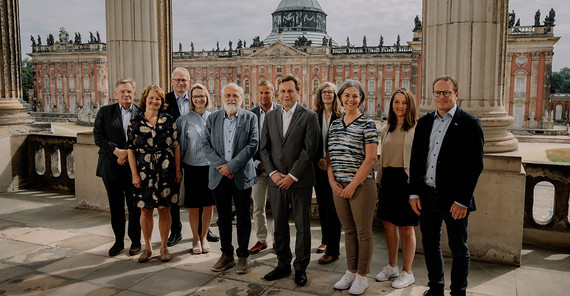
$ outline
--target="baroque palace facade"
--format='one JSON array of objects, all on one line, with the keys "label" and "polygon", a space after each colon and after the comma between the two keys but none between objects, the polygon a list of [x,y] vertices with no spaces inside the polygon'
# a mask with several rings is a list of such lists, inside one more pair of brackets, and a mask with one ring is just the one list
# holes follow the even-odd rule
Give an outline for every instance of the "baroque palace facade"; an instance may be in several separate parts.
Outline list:
[{"label": "baroque palace facade", "polygon": [[[198,50],[183,51],[182,44],[173,54],[174,67],[185,67],[189,71],[192,83],[203,83],[213,96],[213,109],[221,108],[221,91],[227,83],[236,82],[245,89],[245,108],[251,108],[258,104],[256,96],[257,84],[263,80],[269,80],[276,85],[282,76],[293,73],[301,83],[301,104],[313,108],[312,96],[321,82],[330,81],[339,86],[347,79],[360,80],[366,91],[366,102],[362,105],[366,114],[379,116],[386,113],[392,91],[401,87],[410,89],[419,101],[421,86],[422,32],[421,21],[416,16],[413,29],[413,40],[400,44],[399,35],[396,44],[385,45],[382,36],[373,42],[367,42],[366,36],[358,47],[348,40],[341,46],[326,33],[326,15],[316,0],[282,0],[272,15],[272,31],[264,40],[256,36],[248,47],[241,39],[234,46],[230,41],[228,49]],[[106,104],[108,99],[105,45],[92,36],[88,43],[65,41],[66,31],[62,28],[59,41],[46,45],[33,44],[32,60],[36,77],[34,93],[38,112],[77,112],[79,108],[91,108]],[[514,11],[509,17],[507,36],[507,52],[504,102],[508,113],[515,118],[514,127],[527,128],[549,127],[554,119],[561,120],[553,111],[562,108],[550,103],[550,77],[552,69],[553,47],[560,37],[554,37],[554,15],[549,22],[550,14],[544,24],[536,23],[532,26],[520,26],[520,22],[514,23]]]}]

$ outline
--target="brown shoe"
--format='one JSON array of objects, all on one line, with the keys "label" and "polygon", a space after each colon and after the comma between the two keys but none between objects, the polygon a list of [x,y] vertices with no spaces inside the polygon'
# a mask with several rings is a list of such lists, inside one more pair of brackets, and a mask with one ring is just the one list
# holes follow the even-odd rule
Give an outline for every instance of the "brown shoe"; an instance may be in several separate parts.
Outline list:
[{"label": "brown shoe", "polygon": [[326,252],[327,245],[323,244],[321,244],[317,249],[316,253],[322,253]]},{"label": "brown shoe", "polygon": [[218,271],[223,271],[232,267],[235,265],[235,261],[233,256],[230,256],[222,255],[218,261],[211,269],[213,271],[220,272]]},{"label": "brown shoe", "polygon": [[255,245],[250,249],[250,253],[253,254],[259,253],[262,250],[266,249],[268,245],[267,242],[262,243],[259,241],[257,241]]},{"label": "brown shoe", "polygon": [[319,265],[320,264],[327,264],[331,263],[335,261],[340,257],[336,256],[332,256],[325,254],[318,260]]},{"label": "brown shoe", "polygon": [[245,257],[240,257],[239,256],[238,261],[236,268],[236,273],[238,274],[242,274],[247,273],[248,269],[248,259]]},{"label": "brown shoe", "polygon": [[160,260],[163,262],[167,262],[171,260],[172,258],[172,257],[169,252],[167,248],[165,248],[160,250]]},{"label": "brown shoe", "polygon": [[152,251],[149,249],[144,249],[138,260],[140,262],[138,263],[143,263],[147,262],[152,255]]}]

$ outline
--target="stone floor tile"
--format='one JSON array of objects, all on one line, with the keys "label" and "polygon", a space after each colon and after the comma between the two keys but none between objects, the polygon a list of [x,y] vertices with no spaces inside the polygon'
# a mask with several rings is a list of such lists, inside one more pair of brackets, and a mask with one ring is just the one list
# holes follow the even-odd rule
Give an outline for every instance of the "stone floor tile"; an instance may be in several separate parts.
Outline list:
[{"label": "stone floor tile", "polygon": [[6,295],[39,295],[48,290],[65,284],[70,280],[62,278],[35,272],[19,275],[8,279],[3,282],[1,290],[4,290]]},{"label": "stone floor tile", "polygon": [[212,252],[205,254],[193,255],[183,251],[179,256],[180,260],[171,266],[174,268],[189,271],[193,271],[205,274],[215,275],[219,275],[221,272],[215,272],[211,270],[212,267],[219,259],[222,253]]},{"label": "stone floor tile", "polygon": [[105,286],[111,286],[125,289],[129,288],[139,282],[146,279],[155,273],[166,268],[158,262],[148,262],[144,264],[127,260],[121,260],[109,264],[96,271],[89,274],[81,279],[82,280]]},{"label": "stone floor tile", "polygon": [[78,254],[78,255],[66,258],[38,269],[39,271],[53,275],[74,279],[79,279],[91,273],[99,270],[110,264],[118,261],[119,259],[88,254]]},{"label": "stone floor tile", "polygon": [[[221,295],[244,296],[248,296],[267,295],[266,291],[270,289],[268,286],[259,285],[259,284],[233,280],[225,278],[218,277],[207,283],[203,285],[196,290],[193,295],[198,296],[216,296]],[[284,295],[295,295],[290,293],[289,293]]]},{"label": "stone floor tile", "polygon": [[150,294],[141,293],[133,291],[128,290],[124,290],[114,295],[115,296],[147,296]]},{"label": "stone floor tile", "polygon": [[8,227],[7,227],[1,231],[1,237],[4,238],[12,239],[17,238],[22,235],[32,232],[38,228],[34,227],[30,227],[23,224],[11,223],[12,224]]},{"label": "stone floor tile", "polygon": [[144,293],[151,295],[167,295],[171,296],[191,294],[201,286],[214,279],[214,276],[201,273],[175,269],[165,269],[153,274],[152,279],[150,279],[141,281],[128,289],[132,291]]},{"label": "stone floor tile", "polygon": [[526,268],[524,269],[519,269],[515,271],[516,292],[518,296],[545,295],[560,296],[570,294],[570,277],[568,276],[568,272],[548,271],[531,268]]},{"label": "stone floor tile", "polygon": [[38,246],[37,248],[31,249],[27,251],[19,253],[12,257],[5,260],[5,263],[12,264],[31,269],[38,269],[44,266],[60,260],[67,257],[78,254],[77,252],[68,249],[47,247],[48,246]]},{"label": "stone floor tile", "polygon": [[101,286],[86,282],[73,282],[75,283],[66,284],[56,288],[51,289],[43,295],[48,296],[75,296],[79,295],[100,296],[106,296],[115,295],[122,290],[117,288]]},{"label": "stone floor tile", "polygon": [[10,258],[20,253],[23,253],[35,249],[40,247],[37,245],[24,242],[21,242],[8,239],[0,239],[0,259]]},{"label": "stone floor tile", "polygon": [[15,277],[24,274],[29,273],[32,271],[29,269],[23,268],[0,263],[0,282],[2,282],[7,279]]},{"label": "stone floor tile", "polygon": [[259,261],[253,260],[249,260],[248,272],[244,274],[237,274],[234,267],[222,273],[221,276],[222,277],[239,281],[243,281],[257,284],[265,286],[270,286],[276,283],[272,281],[270,282],[262,278],[268,273],[274,269],[274,266],[264,264]]},{"label": "stone floor tile", "polygon": [[54,243],[62,240],[71,238],[78,235],[77,233],[73,233],[69,231],[56,229],[46,228],[35,228],[31,231],[27,233],[19,235],[17,238],[12,238],[15,240],[27,242],[36,244],[41,245],[50,245]]},{"label": "stone floor tile", "polygon": [[342,277],[343,273],[330,272],[311,268],[306,270],[308,280],[307,284],[303,287],[299,286],[295,287],[295,291],[299,291],[313,294],[318,295],[330,295],[334,293],[334,284]]},{"label": "stone floor tile", "polygon": [[[70,238],[60,241],[55,244],[56,247],[69,248],[78,251],[85,251],[96,248],[99,246],[112,242],[115,242],[113,238],[106,236],[102,236],[82,233]],[[130,247],[130,242],[125,244],[126,248]]]}]

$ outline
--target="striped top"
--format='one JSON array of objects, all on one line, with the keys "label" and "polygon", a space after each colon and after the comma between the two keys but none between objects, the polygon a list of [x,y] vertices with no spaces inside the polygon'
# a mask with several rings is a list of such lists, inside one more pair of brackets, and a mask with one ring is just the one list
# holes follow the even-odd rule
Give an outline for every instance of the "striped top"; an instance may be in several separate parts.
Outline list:
[{"label": "striped top", "polygon": [[179,129],[179,138],[178,140],[180,144],[181,154],[181,159],[185,164],[195,166],[207,166],[211,163],[208,162],[201,146],[201,141],[204,136],[204,131],[206,124],[206,120],[211,112],[206,111],[201,115],[191,110],[177,119],[176,124]]},{"label": "striped top", "polygon": [[[365,144],[378,143],[378,133],[374,121],[365,115],[361,115],[347,126],[344,123],[344,116],[333,121],[329,130],[328,150],[334,175],[337,182],[351,182],[356,173],[365,159]],[[372,169],[368,177],[374,179],[374,173]]]}]

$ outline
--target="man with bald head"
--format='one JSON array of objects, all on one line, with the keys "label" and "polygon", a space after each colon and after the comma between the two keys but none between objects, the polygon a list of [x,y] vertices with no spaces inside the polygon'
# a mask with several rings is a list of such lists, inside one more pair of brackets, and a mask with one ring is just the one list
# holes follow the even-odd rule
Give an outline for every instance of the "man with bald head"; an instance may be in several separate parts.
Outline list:
[{"label": "man with bald head", "polygon": [[257,183],[257,179],[252,157],[258,149],[259,136],[257,118],[255,114],[241,108],[244,96],[243,88],[234,83],[229,83],[222,92],[223,109],[212,113],[207,120],[202,145],[207,159],[210,163],[208,186],[213,192],[218,214],[218,225],[220,234],[222,255],[216,264],[212,267],[212,271],[223,271],[235,265],[234,256],[234,248],[232,244],[232,199],[236,209],[238,247],[236,251],[238,258],[236,273],[240,274],[246,273],[248,268],[247,259],[249,255],[248,245],[251,231],[250,208],[250,197],[253,185]]}]

